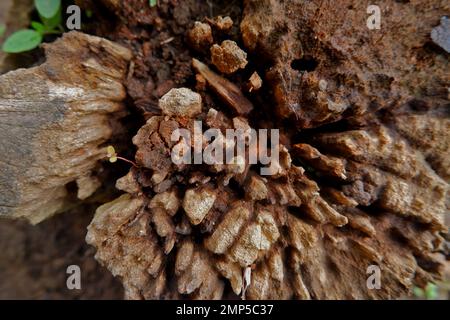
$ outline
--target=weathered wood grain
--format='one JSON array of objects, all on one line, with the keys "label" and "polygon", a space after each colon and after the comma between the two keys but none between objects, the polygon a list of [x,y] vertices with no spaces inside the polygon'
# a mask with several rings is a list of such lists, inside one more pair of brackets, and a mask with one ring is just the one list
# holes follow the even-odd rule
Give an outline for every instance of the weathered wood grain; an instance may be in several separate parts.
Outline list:
[{"label": "weathered wood grain", "polygon": [[[76,32],[70,32],[51,44],[45,45],[46,62],[37,67],[12,71],[0,77],[0,216],[13,217],[24,217],[33,223],[37,223],[61,210],[73,200],[66,187],[70,183],[76,181],[79,188],[78,197],[84,198],[94,191],[97,183],[89,178],[105,154],[104,144],[121,128],[118,120],[126,114],[122,100],[127,96],[122,82],[126,74],[131,56],[130,51],[105,39]],[[82,190],[85,183],[88,190]]]}]

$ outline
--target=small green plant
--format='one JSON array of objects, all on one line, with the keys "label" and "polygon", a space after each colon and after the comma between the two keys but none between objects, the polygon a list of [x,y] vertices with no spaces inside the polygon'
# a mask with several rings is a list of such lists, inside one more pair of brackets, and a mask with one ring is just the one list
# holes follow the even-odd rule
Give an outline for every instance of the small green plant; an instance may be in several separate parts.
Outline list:
[{"label": "small green plant", "polygon": [[116,160],[121,160],[131,164],[135,167],[138,167],[136,163],[132,161],[122,157],[118,156],[116,152],[114,147],[110,145],[111,146],[108,146],[106,150],[107,154],[107,158],[109,159],[109,162],[114,163],[118,161]]},{"label": "small green plant", "polygon": [[61,0],[35,0],[34,2],[37,10],[40,16],[46,19],[51,19],[55,17],[57,15],[61,8]]},{"label": "small green plant", "polygon": [[61,0],[34,0],[35,7],[38,12],[41,22],[35,21],[31,23],[31,29],[23,29],[16,32],[6,39],[2,47],[2,51],[9,53],[18,53],[28,51],[36,48],[41,44],[45,35],[52,34],[59,34],[65,31],[64,30],[61,24],[62,19],[61,8]]}]

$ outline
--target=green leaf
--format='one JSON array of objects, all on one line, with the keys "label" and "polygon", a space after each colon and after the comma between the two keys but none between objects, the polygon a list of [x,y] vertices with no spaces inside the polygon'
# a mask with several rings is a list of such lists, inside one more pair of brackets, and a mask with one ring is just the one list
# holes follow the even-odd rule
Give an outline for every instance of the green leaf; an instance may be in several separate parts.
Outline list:
[{"label": "green leaf", "polygon": [[107,157],[111,157],[116,156],[116,152],[114,147],[112,146],[108,146],[106,150],[107,152]]},{"label": "green leaf", "polygon": [[52,30],[60,26],[62,20],[62,16],[61,9],[58,10],[58,11],[53,17],[49,18],[45,18],[44,16],[40,15],[40,17],[45,26],[47,30]]},{"label": "green leaf", "polygon": [[149,0],[149,4],[152,8],[153,7],[157,5],[157,0]]},{"label": "green leaf", "polygon": [[61,0],[35,0],[34,2],[37,10],[40,15],[41,16],[47,19],[51,19],[52,18],[57,14],[61,7]]},{"label": "green leaf", "polygon": [[2,24],[1,26],[0,24],[0,37],[2,37],[6,30],[6,26]]},{"label": "green leaf", "polygon": [[42,35],[38,32],[34,30],[27,29],[23,29],[16,32],[11,35],[4,43],[2,47],[2,51],[9,53],[16,53],[28,51],[33,49],[39,46],[42,41]]},{"label": "green leaf", "polygon": [[45,33],[46,29],[46,27],[41,23],[36,21],[32,21],[31,23],[31,27],[41,34],[42,36]]}]

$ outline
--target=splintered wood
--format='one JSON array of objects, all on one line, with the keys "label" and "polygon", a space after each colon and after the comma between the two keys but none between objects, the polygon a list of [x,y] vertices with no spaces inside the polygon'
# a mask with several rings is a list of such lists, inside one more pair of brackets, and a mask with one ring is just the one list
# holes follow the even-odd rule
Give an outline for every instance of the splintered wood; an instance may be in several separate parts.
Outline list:
[{"label": "splintered wood", "polygon": [[92,173],[106,153],[103,144],[116,135],[122,134],[118,120],[126,114],[122,101],[126,94],[122,82],[127,71],[128,62],[131,58],[131,54],[127,49],[104,39],[73,32],[66,34],[52,44],[45,45],[47,61],[38,67],[27,69],[20,69],[0,76],[0,152],[2,156],[0,171],[0,215],[8,217],[25,217],[33,223],[39,222],[73,204],[74,200],[65,187],[71,182],[76,182],[79,188],[78,197],[84,199],[91,195],[101,184],[96,177],[91,177]]},{"label": "splintered wood", "polygon": [[253,108],[252,103],[244,96],[239,88],[234,84],[228,80],[218,75],[211,70],[204,64],[197,59],[193,59],[192,64],[196,71],[200,73],[206,80],[211,87],[223,100],[235,112],[239,115],[245,115],[249,113]]}]

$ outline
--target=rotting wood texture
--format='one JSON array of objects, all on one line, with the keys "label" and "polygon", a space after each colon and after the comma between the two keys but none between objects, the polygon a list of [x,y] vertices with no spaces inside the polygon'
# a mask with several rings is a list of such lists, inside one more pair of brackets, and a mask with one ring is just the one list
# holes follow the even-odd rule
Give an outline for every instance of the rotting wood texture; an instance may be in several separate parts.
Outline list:
[{"label": "rotting wood texture", "polygon": [[[383,25],[389,29],[369,36],[365,28],[364,3],[348,0],[337,6],[331,1],[291,2],[246,0],[244,4],[243,18],[240,24],[241,34],[230,34],[231,41],[241,36],[250,61],[257,65],[264,81],[260,89],[246,97],[241,91],[249,77],[232,84],[228,74],[216,74],[193,53],[197,84],[194,89],[202,96],[201,111],[172,113],[166,107],[169,99],[184,109],[171,91],[159,101],[160,114],[150,111],[147,122],[134,137],[137,165],[116,185],[127,194],[99,208],[87,234],[87,241],[97,248],[97,259],[123,281],[127,299],[185,298],[198,299],[227,298],[242,294],[245,287],[242,276],[251,268],[251,280],[244,297],[251,299],[327,299],[396,298],[408,293],[414,285],[422,286],[441,275],[445,264],[444,216],[447,211],[449,142],[448,91],[448,62],[444,52],[430,50],[427,45],[431,30],[444,13],[445,3],[429,6],[430,0],[406,4],[407,24],[398,27],[396,10],[383,17]],[[260,176],[256,168],[245,164],[199,166],[173,164],[169,157],[175,145],[169,136],[177,127],[192,130],[194,120],[202,120],[204,128],[282,128],[279,169],[273,176]],[[380,290],[371,290],[366,286],[367,267],[377,265],[383,274]],[[188,39],[196,53],[199,49],[197,43],[211,43],[209,28],[208,33],[191,31]],[[212,61],[225,70],[236,71],[235,60]],[[342,6],[350,9],[349,15],[339,14]],[[406,36],[391,31],[400,27]],[[119,16],[122,9],[118,6],[115,11]],[[415,63],[419,73],[409,66]]]},{"label": "rotting wood texture", "polygon": [[[125,115],[126,111],[122,102],[126,94],[123,82],[131,55],[129,50],[104,39],[75,32],[70,32],[52,44],[45,45],[46,61],[40,66],[28,69],[19,69],[0,76],[0,152],[2,156],[0,160],[0,215],[10,217],[25,217],[33,223],[37,223],[57,212],[74,203],[76,198],[85,199],[99,187],[100,182],[93,172],[100,167],[98,160],[105,158],[106,152],[103,144],[121,131],[119,119]],[[75,200],[65,186],[72,182],[77,182],[78,190]]]}]

